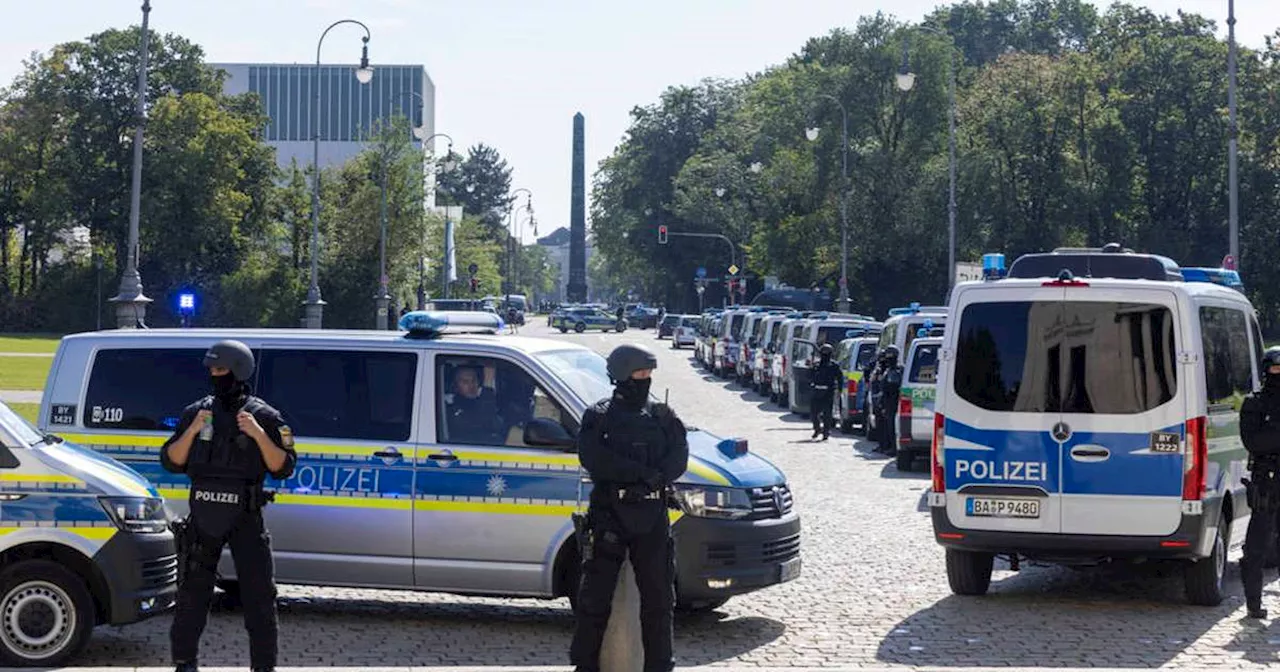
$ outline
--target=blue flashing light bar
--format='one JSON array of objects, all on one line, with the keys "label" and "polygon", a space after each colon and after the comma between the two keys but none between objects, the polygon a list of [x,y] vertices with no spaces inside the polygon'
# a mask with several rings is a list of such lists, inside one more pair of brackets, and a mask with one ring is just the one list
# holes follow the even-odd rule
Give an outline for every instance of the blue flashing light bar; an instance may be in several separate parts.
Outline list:
[{"label": "blue flashing light bar", "polygon": [[179,307],[181,310],[190,311],[194,310],[195,306],[195,295],[192,293],[183,293],[179,295]]},{"label": "blue flashing light bar", "polygon": [[923,306],[918,302],[912,302],[908,307],[904,307],[891,309],[888,313],[890,316],[911,315],[922,313],[931,313],[936,314],[941,313],[945,314],[947,311],[947,306]]},{"label": "blue flashing light bar", "polygon": [[982,260],[984,279],[989,280],[999,279],[1005,276],[1007,270],[1004,255],[999,253],[989,253],[983,255]]},{"label": "blue flashing light bar", "polygon": [[1244,287],[1238,271],[1219,268],[1201,267],[1181,268],[1182,275],[1185,282],[1205,282],[1219,285],[1242,291]]},{"label": "blue flashing light bar", "polygon": [[400,318],[398,325],[400,329],[408,332],[407,338],[433,338],[447,331],[482,331],[497,333],[506,326],[501,317],[493,313],[470,311],[410,311]]}]

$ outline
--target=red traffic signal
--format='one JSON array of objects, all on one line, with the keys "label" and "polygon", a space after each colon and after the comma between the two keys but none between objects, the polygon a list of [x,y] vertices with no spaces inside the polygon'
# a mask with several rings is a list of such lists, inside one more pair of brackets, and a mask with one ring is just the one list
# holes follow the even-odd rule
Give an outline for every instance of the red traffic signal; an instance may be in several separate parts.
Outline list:
[{"label": "red traffic signal", "polygon": [[658,228],[658,240],[659,244],[667,244],[668,240],[668,230],[666,225],[660,225]]}]

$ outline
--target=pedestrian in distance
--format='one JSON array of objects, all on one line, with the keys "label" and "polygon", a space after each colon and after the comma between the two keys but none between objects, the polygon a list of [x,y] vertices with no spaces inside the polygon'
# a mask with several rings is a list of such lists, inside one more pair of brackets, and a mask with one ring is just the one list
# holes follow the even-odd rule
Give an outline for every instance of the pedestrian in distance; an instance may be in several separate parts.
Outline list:
[{"label": "pedestrian in distance", "polygon": [[292,432],[278,411],[251,394],[250,383],[256,366],[251,349],[239,341],[229,340],[216,343],[204,354],[203,365],[209,369],[212,393],[185,408],[173,435],[162,445],[161,462],[165,470],[190,476],[189,516],[174,525],[179,549],[179,587],[170,636],[176,672],[197,672],[199,640],[207,621],[223,546],[229,546],[235,565],[250,644],[250,659],[252,672],[272,672],[277,664],[278,630],[273,557],[262,511],[270,499],[263,487],[266,474],[281,480],[292,474],[297,461]]},{"label": "pedestrian in distance", "polygon": [[607,371],[615,386],[611,397],[595,404],[584,413],[578,441],[579,457],[593,484],[586,515],[573,515],[582,560],[581,580],[577,596],[577,622],[569,657],[578,672],[599,672],[601,648],[612,607],[612,600],[622,565],[628,556],[634,568],[639,597],[645,672],[667,672],[674,669],[673,628],[675,560],[668,513],[669,492],[673,482],[686,471],[688,459],[686,428],[671,408],[650,398],[651,374],[658,367],[654,353],[641,345],[620,345],[607,358]]},{"label": "pedestrian in distance", "polygon": [[1249,477],[1242,480],[1246,487],[1247,499],[1251,512],[1240,566],[1248,616],[1257,619],[1266,619],[1269,613],[1262,605],[1263,569],[1271,558],[1277,535],[1276,524],[1280,506],[1280,347],[1272,347],[1265,352],[1262,359],[1263,371],[1263,386],[1245,398],[1240,409],[1240,436],[1249,456]]},{"label": "pedestrian in distance", "polygon": [[817,439],[820,433],[823,441],[828,440],[833,423],[832,410],[836,391],[840,388],[844,373],[832,359],[833,349],[829,343],[823,343],[819,348],[819,361],[813,372],[810,411],[813,428],[812,439]]}]

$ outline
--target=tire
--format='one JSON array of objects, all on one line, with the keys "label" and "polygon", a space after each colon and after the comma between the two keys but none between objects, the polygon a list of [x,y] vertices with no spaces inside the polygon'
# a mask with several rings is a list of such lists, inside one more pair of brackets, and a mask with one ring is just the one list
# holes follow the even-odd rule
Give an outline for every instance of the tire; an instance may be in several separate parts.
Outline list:
[{"label": "tire", "polygon": [[574,327],[574,331],[580,334],[585,332],[586,328],[585,323],[578,322]]},{"label": "tire", "polygon": [[989,589],[993,567],[994,554],[968,551],[949,548],[946,551],[946,568],[949,584],[953,593],[958,595],[975,596],[985,595]]},{"label": "tire", "polygon": [[567,333],[568,329],[564,327],[559,327],[559,330],[561,334]]},{"label": "tire", "polygon": [[[93,598],[83,580],[61,564],[46,560],[25,560],[7,567],[0,575],[0,663],[11,666],[59,667],[80,653],[87,644],[95,624],[95,607]],[[40,618],[41,622],[34,625],[47,628],[43,631],[27,632],[24,627],[33,625],[21,622],[23,616]],[[38,640],[53,635],[47,643]]]},{"label": "tire", "polygon": [[624,332],[626,328],[626,325],[622,323],[617,323],[614,328],[615,332],[620,333]]},{"label": "tire", "polygon": [[1219,516],[1219,523],[1210,556],[1187,564],[1184,570],[1184,588],[1189,603],[1200,606],[1218,606],[1225,599],[1224,580],[1227,562],[1227,550],[1226,545],[1229,538],[1229,522],[1225,519],[1225,511]]},{"label": "tire", "polygon": [[915,452],[903,447],[899,447],[896,456],[896,466],[899,472],[910,472],[914,464]]}]

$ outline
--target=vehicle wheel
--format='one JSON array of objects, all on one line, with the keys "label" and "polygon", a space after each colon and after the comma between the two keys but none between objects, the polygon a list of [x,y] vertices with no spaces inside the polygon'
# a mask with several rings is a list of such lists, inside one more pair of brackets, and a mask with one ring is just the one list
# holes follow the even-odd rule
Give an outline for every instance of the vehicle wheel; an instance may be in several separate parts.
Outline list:
[{"label": "vehicle wheel", "polygon": [[568,329],[564,327],[560,327],[559,330],[562,334],[567,333]]},{"label": "vehicle wheel", "polygon": [[1188,564],[1184,571],[1184,586],[1188,601],[1192,604],[1202,606],[1217,606],[1224,600],[1225,594],[1223,584],[1227,562],[1227,554],[1226,541],[1229,537],[1229,524],[1224,515],[1220,514],[1218,529],[1214,539],[1210,556]]},{"label": "vehicle wheel", "polygon": [[25,560],[7,567],[0,575],[0,661],[7,665],[54,667],[60,666],[79,653],[87,644],[95,623],[95,609],[92,596],[82,579],[61,565],[47,560]]},{"label": "vehicle wheel", "polygon": [[854,431],[854,427],[852,422],[846,416],[842,415],[840,422],[840,429],[842,433],[847,434],[852,434]]},{"label": "vehicle wheel", "polygon": [[907,472],[911,471],[914,464],[914,452],[909,450],[904,447],[898,447],[896,457],[896,466],[899,472]]},{"label": "vehicle wheel", "polygon": [[619,323],[615,325],[615,331],[618,333],[622,333],[626,328],[625,324]]},{"label": "vehicle wheel", "polygon": [[958,595],[985,595],[989,588],[993,567],[994,553],[982,553],[949,548],[946,551],[946,568],[949,584],[952,592]]},{"label": "vehicle wheel", "polygon": [[586,328],[585,324],[580,322],[575,325],[574,329],[576,333],[581,333],[585,332]]}]

